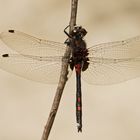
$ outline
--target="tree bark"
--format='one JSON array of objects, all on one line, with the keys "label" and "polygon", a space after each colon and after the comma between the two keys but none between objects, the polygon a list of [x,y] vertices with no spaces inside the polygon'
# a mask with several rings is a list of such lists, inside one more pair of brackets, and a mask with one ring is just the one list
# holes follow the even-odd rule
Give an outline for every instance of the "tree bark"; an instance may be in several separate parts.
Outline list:
[{"label": "tree bark", "polygon": [[[41,140],[48,140],[49,135],[53,124],[54,122],[55,117],[59,106],[63,91],[67,80],[68,68],[68,59],[65,59],[62,61],[62,65],[60,77],[58,85],[54,99],[50,113],[46,124],[44,128],[44,129],[43,133],[42,138]],[[69,26],[70,24],[69,32],[71,31],[76,24],[77,8],[78,4],[78,0],[72,0],[71,5],[71,16]],[[67,46],[66,51],[64,55],[64,58],[70,58],[71,51],[69,47],[68,48]]]}]

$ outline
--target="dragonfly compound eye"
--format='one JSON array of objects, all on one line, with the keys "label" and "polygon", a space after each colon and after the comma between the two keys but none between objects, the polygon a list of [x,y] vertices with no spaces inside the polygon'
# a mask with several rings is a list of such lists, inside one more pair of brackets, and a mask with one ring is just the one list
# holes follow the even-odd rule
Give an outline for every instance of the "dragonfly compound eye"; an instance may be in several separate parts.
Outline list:
[{"label": "dragonfly compound eye", "polygon": [[82,36],[84,37],[87,33],[87,31],[83,28],[82,27],[81,32]]}]

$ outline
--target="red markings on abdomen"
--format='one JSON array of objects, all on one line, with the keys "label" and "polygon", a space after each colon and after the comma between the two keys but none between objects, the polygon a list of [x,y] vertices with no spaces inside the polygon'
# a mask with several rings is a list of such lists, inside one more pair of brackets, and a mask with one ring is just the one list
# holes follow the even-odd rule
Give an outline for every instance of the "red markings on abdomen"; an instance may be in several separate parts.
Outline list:
[{"label": "red markings on abdomen", "polygon": [[81,72],[81,64],[76,64],[75,67],[76,72],[79,73]]}]

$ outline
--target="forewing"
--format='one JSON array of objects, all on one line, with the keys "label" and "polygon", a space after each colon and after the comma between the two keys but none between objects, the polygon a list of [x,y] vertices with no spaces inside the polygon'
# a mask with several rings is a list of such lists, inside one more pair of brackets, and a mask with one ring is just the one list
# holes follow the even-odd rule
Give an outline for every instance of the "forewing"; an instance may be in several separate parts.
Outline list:
[{"label": "forewing", "polygon": [[[5,55],[1,55],[0,60],[0,68],[6,71],[17,75],[27,79],[39,82],[53,84],[58,83],[60,75],[61,70],[62,58],[63,57],[42,57],[26,55],[14,54],[3,54]],[[71,73],[69,70],[69,77]],[[64,62],[67,59],[63,59]]]},{"label": "forewing", "polygon": [[0,38],[7,46],[21,54],[37,56],[63,56],[66,48],[66,46],[62,43],[55,42],[46,40],[40,39],[37,38],[26,34],[18,31],[12,30],[7,31],[9,32],[3,32],[0,34]]},{"label": "forewing", "polygon": [[125,40],[120,41],[105,43],[99,44],[92,47],[88,49],[89,51],[89,57],[93,57],[110,58],[120,59],[125,58],[132,58],[140,56],[140,36],[138,36]]}]

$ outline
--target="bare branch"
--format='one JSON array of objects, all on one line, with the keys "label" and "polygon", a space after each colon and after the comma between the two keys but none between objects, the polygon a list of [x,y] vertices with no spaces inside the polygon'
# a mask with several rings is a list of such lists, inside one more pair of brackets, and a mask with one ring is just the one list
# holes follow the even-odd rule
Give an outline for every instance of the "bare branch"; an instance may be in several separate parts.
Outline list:
[{"label": "bare branch", "polygon": [[[62,65],[61,73],[58,85],[54,99],[50,113],[48,119],[47,123],[46,123],[42,137],[42,140],[48,140],[49,135],[54,121],[59,105],[63,91],[67,80],[68,68],[68,62],[64,61],[63,60]],[[77,10],[78,0],[72,0],[71,9],[70,27],[70,32],[76,24],[76,20]],[[71,52],[69,47],[68,46],[64,55],[65,58],[70,58],[70,54]]]}]

